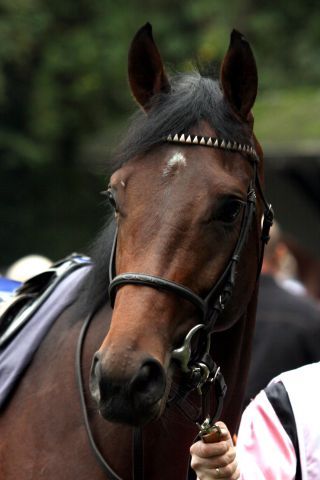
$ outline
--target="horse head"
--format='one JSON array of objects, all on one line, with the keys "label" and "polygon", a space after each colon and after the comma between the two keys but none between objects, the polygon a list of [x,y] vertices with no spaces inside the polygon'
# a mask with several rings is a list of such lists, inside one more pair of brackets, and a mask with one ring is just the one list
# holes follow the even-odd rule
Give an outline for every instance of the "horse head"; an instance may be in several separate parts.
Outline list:
[{"label": "horse head", "polygon": [[[141,425],[160,416],[165,407],[173,374],[180,367],[174,359],[186,336],[197,325],[204,326],[206,320],[210,321],[220,299],[221,308],[207,334],[219,337],[233,328],[245,314],[255,293],[261,252],[259,239],[262,210],[261,198],[255,194],[256,179],[261,176],[262,150],[253,133],[252,109],[257,91],[257,70],[253,54],[248,43],[240,33],[233,30],[229,48],[222,63],[219,78],[192,73],[168,78],[152,34],[151,26],[147,24],[139,30],[132,42],[129,53],[129,81],[133,95],[141,107],[119,151],[120,165],[111,177],[107,193],[115,211],[116,233],[110,268],[110,296],[114,307],[110,328],[93,360],[90,385],[101,414],[108,420],[135,425]],[[221,300],[226,282],[232,283],[236,275],[226,306]]]}]

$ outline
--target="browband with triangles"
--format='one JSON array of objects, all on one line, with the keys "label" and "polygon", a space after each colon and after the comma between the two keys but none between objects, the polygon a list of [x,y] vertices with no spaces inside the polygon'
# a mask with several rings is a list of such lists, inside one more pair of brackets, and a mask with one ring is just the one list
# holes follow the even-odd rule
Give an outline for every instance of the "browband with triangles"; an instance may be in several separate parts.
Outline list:
[{"label": "browband with triangles", "polygon": [[253,158],[254,162],[260,160],[256,151],[251,145],[247,144],[241,144],[237,142],[218,138],[214,137],[201,136],[197,135],[185,134],[169,134],[165,140],[169,142],[178,143],[182,143],[198,145],[216,148],[232,151],[236,151],[247,154]]}]

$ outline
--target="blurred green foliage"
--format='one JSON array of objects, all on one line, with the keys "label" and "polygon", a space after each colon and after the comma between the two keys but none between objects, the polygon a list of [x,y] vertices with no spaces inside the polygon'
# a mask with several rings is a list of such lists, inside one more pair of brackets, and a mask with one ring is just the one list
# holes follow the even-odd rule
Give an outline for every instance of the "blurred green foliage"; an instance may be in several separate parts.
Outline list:
[{"label": "blurred green foliage", "polygon": [[317,146],[320,152],[320,88],[316,89],[309,86],[305,86],[293,89],[269,91],[265,92],[257,102],[255,109],[255,113],[256,133],[259,139],[263,139],[265,149],[274,145],[274,148],[290,151],[295,150],[297,153],[313,149]]},{"label": "blurred green foliage", "polygon": [[[257,107],[261,135],[271,141],[279,136],[279,123],[274,121],[280,105],[289,112],[292,104],[305,113],[293,115],[294,120],[302,123],[305,137],[317,135],[313,122],[317,112],[305,106],[312,105],[312,88],[320,88],[319,48],[320,44],[320,9],[318,1],[258,0],[236,0],[225,2],[218,0],[170,0],[53,0],[0,0],[0,156],[1,194],[2,231],[0,239],[0,265],[6,265],[20,255],[36,250],[55,258],[75,248],[83,248],[101,223],[100,200],[96,194],[104,185],[103,174],[108,171],[107,160],[120,128],[134,107],[127,87],[126,66],[128,45],[136,30],[148,20],[153,24],[155,37],[169,70],[186,70],[194,59],[207,63],[213,59],[220,61],[228,45],[230,31],[236,27],[248,37],[256,55],[259,70],[261,103]],[[291,115],[286,115],[284,132],[287,138],[295,134]]]}]

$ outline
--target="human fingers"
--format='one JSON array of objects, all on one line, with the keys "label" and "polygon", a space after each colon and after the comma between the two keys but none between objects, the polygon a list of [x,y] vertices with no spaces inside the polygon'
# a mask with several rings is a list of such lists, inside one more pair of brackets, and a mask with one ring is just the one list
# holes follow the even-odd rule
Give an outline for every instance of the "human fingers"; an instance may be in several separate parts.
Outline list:
[{"label": "human fingers", "polygon": [[227,480],[238,480],[240,477],[240,473],[237,464],[236,460],[224,467],[217,467],[213,468],[209,467],[205,467],[203,464],[202,459],[198,459],[199,463],[198,465],[196,456],[193,460],[192,465],[197,475],[197,480],[212,480],[216,479]]},{"label": "human fingers", "polygon": [[191,446],[190,451],[191,455],[196,455],[201,458],[211,460],[216,457],[221,457],[225,455],[228,451],[230,447],[228,441],[222,440],[218,442],[210,443],[204,443],[201,439]]},{"label": "human fingers", "polygon": [[[201,441],[194,445],[190,450],[191,454],[191,466],[196,470],[199,468],[209,469],[213,470],[217,468],[227,467],[229,465],[236,465],[236,452],[235,447],[227,445],[227,442],[223,442],[224,448],[221,444],[221,442],[218,444],[205,444]],[[223,451],[219,449],[223,447]]]},{"label": "human fingers", "polygon": [[227,465],[223,466],[216,467],[212,469],[208,469],[208,473],[211,472],[211,476],[212,476],[216,479],[225,479],[232,480],[239,477],[239,471],[236,459],[234,457],[233,461],[228,463]]},{"label": "human fingers", "polygon": [[232,438],[226,426],[223,422],[219,421],[213,427],[212,432],[206,434],[202,437],[202,441],[197,442],[191,446],[190,451],[191,455],[196,455],[203,458],[208,458],[225,456],[222,461],[224,461],[230,457],[231,462],[233,458],[232,455],[234,454]]},{"label": "human fingers", "polygon": [[236,480],[239,478],[239,472],[236,460],[236,451],[230,434],[226,426],[223,422],[217,422],[212,431],[204,436],[201,441],[196,442],[190,449],[191,455],[191,467],[195,470],[199,480],[211,480],[215,479]]}]

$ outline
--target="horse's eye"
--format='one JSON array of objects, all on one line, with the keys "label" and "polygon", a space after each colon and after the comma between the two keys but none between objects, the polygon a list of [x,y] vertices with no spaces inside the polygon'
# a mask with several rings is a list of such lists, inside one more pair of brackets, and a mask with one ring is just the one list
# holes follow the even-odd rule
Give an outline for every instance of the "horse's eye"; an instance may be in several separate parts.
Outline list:
[{"label": "horse's eye", "polygon": [[239,200],[229,200],[229,201],[225,203],[221,209],[220,209],[218,217],[219,220],[225,223],[229,223],[229,224],[234,222],[240,213],[243,207],[244,204],[245,203]]},{"label": "horse's eye", "polygon": [[115,209],[117,208],[115,198],[111,189],[112,188],[108,188],[107,192],[106,190],[106,195],[112,207]]}]

